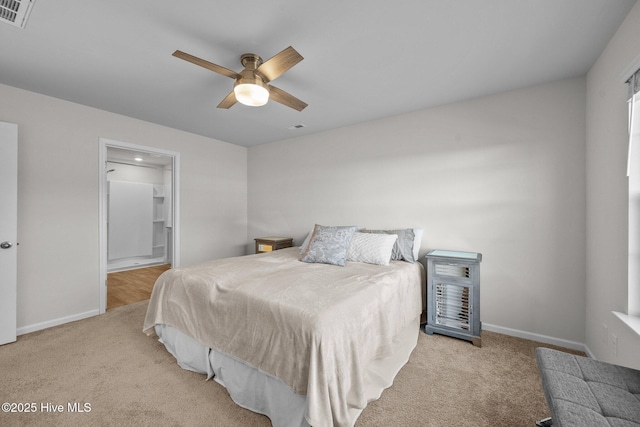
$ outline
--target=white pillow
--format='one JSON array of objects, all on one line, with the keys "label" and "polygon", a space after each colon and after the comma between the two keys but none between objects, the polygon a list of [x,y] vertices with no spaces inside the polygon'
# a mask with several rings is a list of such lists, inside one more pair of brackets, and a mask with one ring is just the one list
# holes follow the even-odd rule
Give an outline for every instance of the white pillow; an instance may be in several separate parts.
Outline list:
[{"label": "white pillow", "polygon": [[413,252],[414,260],[418,261],[419,257],[419,252],[421,245],[424,230],[422,229],[413,228],[414,235],[413,248]]},{"label": "white pillow", "polygon": [[300,248],[300,253],[303,253],[307,247],[312,236],[315,226],[314,227],[307,235]]},{"label": "white pillow", "polygon": [[373,234],[356,232],[353,236],[351,243],[347,252],[347,261],[352,261],[380,265],[389,265],[394,244],[398,237],[396,234]]}]

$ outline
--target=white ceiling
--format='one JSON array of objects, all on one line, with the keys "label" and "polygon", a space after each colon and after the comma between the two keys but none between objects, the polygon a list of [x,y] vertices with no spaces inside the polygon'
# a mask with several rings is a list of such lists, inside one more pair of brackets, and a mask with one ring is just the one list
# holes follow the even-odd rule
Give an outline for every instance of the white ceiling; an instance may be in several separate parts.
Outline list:
[{"label": "white ceiling", "polygon": [[[585,74],[594,63],[636,0],[371,0],[367,1],[239,0],[228,2],[205,0],[177,1],[161,0],[36,0],[25,30],[0,23],[0,83],[245,146],[261,144],[522,87]],[[227,111],[215,107],[232,90],[233,80],[171,56],[178,49],[240,72],[240,55],[251,51],[266,60],[291,44],[305,59],[272,83],[309,104],[301,113],[272,101],[262,108],[237,104]],[[300,123],[306,127],[295,130],[288,129]]]}]

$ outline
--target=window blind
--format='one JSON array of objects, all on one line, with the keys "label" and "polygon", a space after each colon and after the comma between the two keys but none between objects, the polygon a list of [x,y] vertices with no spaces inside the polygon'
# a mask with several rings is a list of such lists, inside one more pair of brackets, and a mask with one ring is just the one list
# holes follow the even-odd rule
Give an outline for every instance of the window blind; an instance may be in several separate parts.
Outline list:
[{"label": "window blind", "polygon": [[635,94],[639,92],[640,90],[640,69],[639,69],[627,80],[628,88],[628,99],[631,100]]}]

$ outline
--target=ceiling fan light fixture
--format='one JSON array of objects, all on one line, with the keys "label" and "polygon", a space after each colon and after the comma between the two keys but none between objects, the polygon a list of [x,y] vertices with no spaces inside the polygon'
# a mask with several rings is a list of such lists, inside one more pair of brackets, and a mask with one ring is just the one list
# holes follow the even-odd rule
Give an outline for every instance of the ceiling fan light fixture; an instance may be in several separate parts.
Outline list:
[{"label": "ceiling fan light fixture", "polygon": [[234,86],[234,91],[237,101],[248,106],[264,106],[268,101],[269,97],[269,93],[267,89],[258,85],[250,83],[242,83]]},{"label": "ceiling fan light fixture", "polygon": [[266,85],[259,77],[252,75],[250,76],[243,76],[237,80],[234,86],[234,93],[238,102],[248,106],[263,106],[269,101],[269,91]]},{"label": "ceiling fan light fixture", "polygon": [[258,55],[250,53],[242,54],[241,62],[245,69],[239,73],[229,69],[178,50],[173,53],[174,56],[235,80],[233,90],[218,104],[216,108],[229,109],[238,102],[250,106],[264,106],[270,98],[274,101],[301,112],[308,105],[280,88],[268,84],[304,59],[293,47],[290,46],[264,62]]}]

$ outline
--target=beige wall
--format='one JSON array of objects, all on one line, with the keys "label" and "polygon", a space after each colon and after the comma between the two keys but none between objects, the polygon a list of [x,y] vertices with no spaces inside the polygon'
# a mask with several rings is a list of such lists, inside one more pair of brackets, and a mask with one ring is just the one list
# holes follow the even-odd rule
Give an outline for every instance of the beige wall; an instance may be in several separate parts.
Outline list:
[{"label": "beige wall", "polygon": [[585,79],[576,78],[421,111],[280,142],[250,148],[248,155],[249,213],[248,248],[254,238],[266,235],[293,236],[299,244],[314,223],[379,228],[420,227],[425,229],[421,254],[434,248],[476,251],[483,253],[481,289],[481,316],[486,328],[517,334],[524,331],[528,337],[553,337],[571,344],[584,343],[585,299]]},{"label": "beige wall", "polygon": [[[640,2],[631,11],[587,76],[587,146],[586,155],[587,199],[587,236],[586,345],[597,359],[633,367],[640,368],[640,336],[630,330],[611,314],[612,310],[627,312],[628,184],[626,172],[628,135],[627,130],[627,87],[622,81],[622,72],[640,57]],[[612,354],[611,335],[616,335],[618,347],[617,355]]]},{"label": "beige wall", "polygon": [[244,254],[247,237],[246,148],[160,126],[7,86],[0,85],[0,121],[15,123],[19,125],[18,196],[18,329],[28,330],[97,313],[99,300],[99,138],[103,138],[179,152],[181,156],[181,264],[185,265],[215,258]]}]

